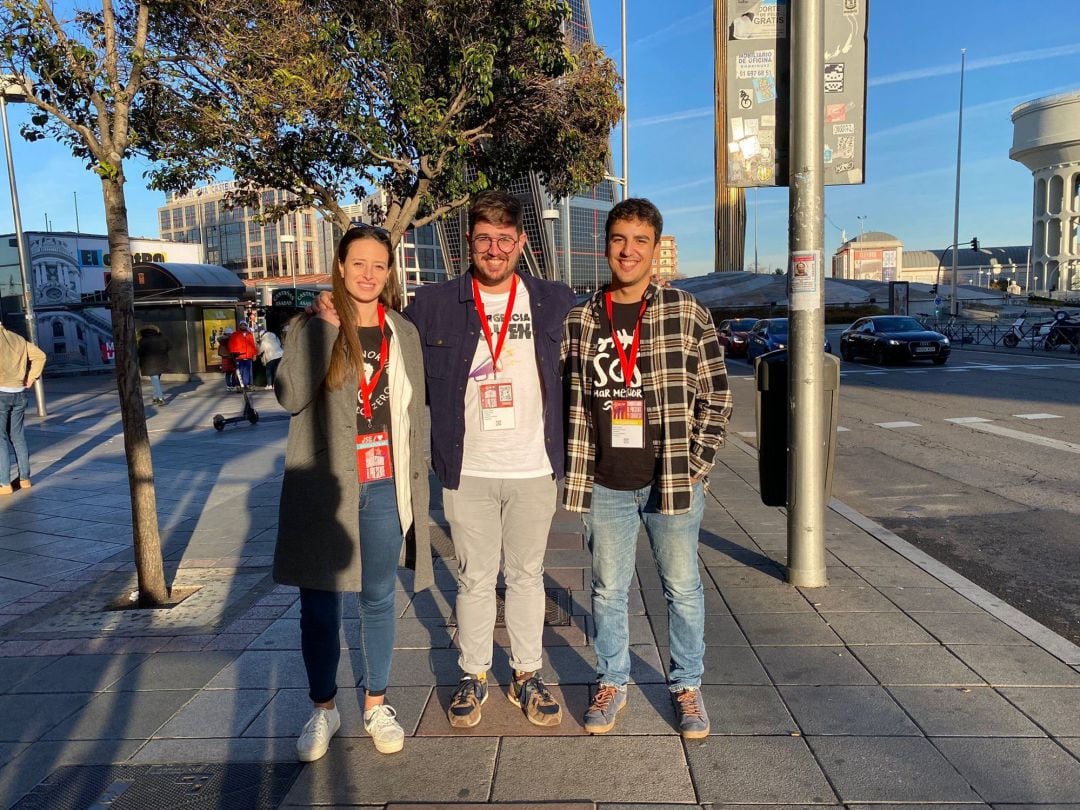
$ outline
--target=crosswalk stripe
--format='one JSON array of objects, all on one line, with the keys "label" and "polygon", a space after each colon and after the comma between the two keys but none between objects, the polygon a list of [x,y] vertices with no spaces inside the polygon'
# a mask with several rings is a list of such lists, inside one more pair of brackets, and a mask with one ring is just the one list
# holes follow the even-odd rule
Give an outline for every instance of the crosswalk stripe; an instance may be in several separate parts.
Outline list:
[{"label": "crosswalk stripe", "polygon": [[1027,414],[1013,414],[1017,418],[1028,420],[1041,420],[1062,418],[1061,416],[1048,413],[1031,413]]},{"label": "crosswalk stripe", "polygon": [[969,424],[990,422],[993,420],[979,417],[959,417],[955,418],[947,418],[943,421],[958,424]]},{"label": "crosswalk stripe", "polygon": [[877,426],[886,429],[894,429],[912,427],[921,427],[921,424],[908,421],[897,421],[893,422],[874,423]]}]

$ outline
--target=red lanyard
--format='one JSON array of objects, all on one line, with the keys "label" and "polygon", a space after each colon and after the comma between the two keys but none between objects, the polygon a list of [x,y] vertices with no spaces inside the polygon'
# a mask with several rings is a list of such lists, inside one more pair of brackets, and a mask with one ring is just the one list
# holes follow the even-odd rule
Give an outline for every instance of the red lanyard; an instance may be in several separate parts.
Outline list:
[{"label": "red lanyard", "polygon": [[640,342],[641,327],[647,304],[646,299],[642,298],[640,309],[638,313],[630,350],[629,358],[626,354],[616,330],[614,322],[612,297],[610,292],[605,292],[604,296],[606,312],[613,341],[619,357],[624,377],[624,383],[627,388],[631,387],[633,378],[636,371]]},{"label": "red lanyard", "polygon": [[516,273],[513,278],[508,298],[507,306],[497,340],[493,346],[491,331],[481,297],[479,285],[475,277],[472,280],[474,296],[474,301],[492,360],[492,371],[494,376],[498,369],[498,359],[500,355],[508,332],[516,295],[516,288],[518,281]]},{"label": "red lanyard", "polygon": [[379,366],[373,373],[369,381],[365,382],[363,374],[362,363],[359,378],[359,391],[362,403],[362,413],[364,417],[370,420],[372,416],[372,409],[370,399],[381,377],[383,371],[387,364],[388,356],[388,342],[385,331],[385,306],[379,302],[378,307],[378,320],[380,332],[382,337],[381,341]]}]

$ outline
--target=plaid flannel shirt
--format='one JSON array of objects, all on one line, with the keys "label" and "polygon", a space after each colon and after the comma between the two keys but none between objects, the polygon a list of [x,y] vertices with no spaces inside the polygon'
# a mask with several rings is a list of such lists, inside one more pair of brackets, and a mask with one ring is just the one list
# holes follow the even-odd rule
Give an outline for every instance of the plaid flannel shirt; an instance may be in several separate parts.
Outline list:
[{"label": "plaid flannel shirt", "polygon": [[[677,514],[689,511],[691,503],[691,478],[706,476],[713,466],[715,453],[722,443],[733,405],[723,354],[710,313],[685,291],[649,285],[644,295],[648,302],[642,325],[639,362],[649,423],[660,427],[659,480],[662,514]],[[561,352],[568,406],[567,457],[564,504],[569,511],[590,511],[596,454],[592,405],[592,375],[587,372],[596,354],[604,302],[602,290],[570,311],[565,322]]]}]

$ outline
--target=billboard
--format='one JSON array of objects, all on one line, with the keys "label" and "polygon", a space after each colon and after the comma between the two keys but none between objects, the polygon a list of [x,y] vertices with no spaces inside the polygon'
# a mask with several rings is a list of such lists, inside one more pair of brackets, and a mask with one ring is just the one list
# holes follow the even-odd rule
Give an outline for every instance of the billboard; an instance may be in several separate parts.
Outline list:
[{"label": "billboard", "polygon": [[[738,187],[788,186],[790,50],[790,0],[722,0],[726,5],[726,91],[725,96],[728,185]],[[865,109],[868,0],[825,0],[824,108],[823,157],[826,185],[861,184],[864,180],[865,150]]]}]

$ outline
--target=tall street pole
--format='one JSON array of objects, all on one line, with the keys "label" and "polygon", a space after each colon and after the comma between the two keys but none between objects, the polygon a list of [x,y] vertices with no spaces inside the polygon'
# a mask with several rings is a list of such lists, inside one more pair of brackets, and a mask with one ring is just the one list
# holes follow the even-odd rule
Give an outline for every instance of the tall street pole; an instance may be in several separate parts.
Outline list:
[{"label": "tall street pole", "polygon": [[728,180],[727,110],[726,106],[727,78],[727,47],[728,23],[726,11],[727,0],[714,0],[714,107],[715,227],[715,271],[741,271],[745,268],[746,204],[746,189],[729,187]]},{"label": "tall street pole", "polygon": [[789,328],[790,332],[788,378],[789,397],[788,510],[788,579],[794,586],[819,587],[826,585],[825,537],[825,460],[823,359],[824,329],[823,262],[824,230],[823,122],[824,101],[824,0],[802,0],[791,4],[791,106],[789,224]]},{"label": "tall street pole", "polygon": [[961,60],[957,150],[954,214],[953,245],[951,280],[951,302],[950,311],[953,318],[959,315],[958,287],[958,237],[960,202],[961,168],[962,134],[965,62],[966,49],[961,49]]},{"label": "tall street pole", "polygon": [[[32,292],[29,282],[28,274],[29,262],[24,238],[10,138],[7,113],[7,103],[9,88],[13,87],[18,91],[18,80],[5,76],[0,78],[0,118],[2,122],[4,142],[13,212],[21,281],[23,290],[23,308],[26,321],[27,334],[31,343],[38,347],[36,318],[33,307]],[[40,375],[33,385],[38,416],[44,418],[47,414],[43,383]]]},{"label": "tall street pole", "polygon": [[622,129],[622,200],[629,198],[629,148],[628,131],[629,125],[628,108],[627,49],[627,25],[626,0],[622,0],[621,7],[621,69],[623,116]]}]

